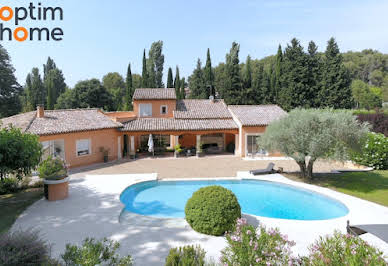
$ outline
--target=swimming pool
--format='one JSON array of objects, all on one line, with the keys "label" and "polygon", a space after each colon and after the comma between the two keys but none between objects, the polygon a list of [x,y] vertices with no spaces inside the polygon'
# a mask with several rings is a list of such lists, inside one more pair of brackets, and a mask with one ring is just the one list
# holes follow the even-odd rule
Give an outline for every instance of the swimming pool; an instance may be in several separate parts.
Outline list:
[{"label": "swimming pool", "polygon": [[120,197],[121,202],[125,205],[125,210],[142,215],[165,218],[185,218],[184,212],[185,204],[195,191],[202,187],[213,185],[220,185],[234,192],[238,199],[243,213],[266,217],[274,218],[300,220],[321,220],[337,218],[346,215],[348,211],[347,207],[339,201],[315,192],[293,186],[275,182],[254,180],[203,180],[199,181],[149,181],[135,184],[124,190]]}]

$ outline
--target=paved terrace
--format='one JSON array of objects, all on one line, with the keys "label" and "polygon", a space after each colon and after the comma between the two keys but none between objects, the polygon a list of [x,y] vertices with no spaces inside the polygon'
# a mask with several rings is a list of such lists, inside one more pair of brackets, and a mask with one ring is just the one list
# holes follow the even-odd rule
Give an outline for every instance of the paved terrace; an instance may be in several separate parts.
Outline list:
[{"label": "paved terrace", "polygon": [[[282,166],[285,172],[292,172],[299,171],[299,167],[294,160],[282,158],[271,160],[247,160],[231,155],[214,155],[201,158],[191,157],[179,158],[163,157],[147,158],[132,160],[123,160],[113,163],[93,165],[94,166],[73,169],[74,177],[81,176],[86,173],[92,175],[123,174],[158,173],[158,179],[169,178],[190,178],[213,177],[236,177],[237,171],[247,171],[257,169],[266,168],[269,162],[275,162],[275,169]],[[344,169],[348,168],[341,163],[333,162],[317,161],[314,165],[314,172],[329,172],[333,170]]]}]

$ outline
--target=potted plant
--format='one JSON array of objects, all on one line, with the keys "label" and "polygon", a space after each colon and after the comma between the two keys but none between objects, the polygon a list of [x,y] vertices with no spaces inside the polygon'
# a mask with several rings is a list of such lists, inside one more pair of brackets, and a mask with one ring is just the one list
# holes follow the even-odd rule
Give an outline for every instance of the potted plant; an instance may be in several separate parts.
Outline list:
[{"label": "potted plant", "polygon": [[103,155],[104,164],[105,163],[107,163],[109,159],[109,149],[105,149],[104,147],[100,147],[100,151]]},{"label": "potted plant", "polygon": [[68,174],[68,169],[65,163],[62,159],[58,157],[54,158],[50,156],[47,159],[41,162],[38,168],[39,177],[43,179],[44,183],[44,193],[47,200],[51,201],[62,200],[68,197],[68,183],[69,179]]},{"label": "potted plant", "polygon": [[174,156],[175,158],[179,157],[180,153],[184,150],[182,149],[180,144],[179,144],[175,146],[174,147],[174,151],[175,149]]}]

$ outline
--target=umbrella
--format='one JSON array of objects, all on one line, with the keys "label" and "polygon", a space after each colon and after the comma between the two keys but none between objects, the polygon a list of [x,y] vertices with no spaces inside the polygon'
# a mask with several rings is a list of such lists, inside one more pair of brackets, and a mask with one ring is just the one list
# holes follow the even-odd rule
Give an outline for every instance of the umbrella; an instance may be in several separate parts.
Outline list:
[{"label": "umbrella", "polygon": [[148,146],[148,150],[149,152],[153,152],[154,150],[154,144],[152,136],[152,134],[149,135]]}]

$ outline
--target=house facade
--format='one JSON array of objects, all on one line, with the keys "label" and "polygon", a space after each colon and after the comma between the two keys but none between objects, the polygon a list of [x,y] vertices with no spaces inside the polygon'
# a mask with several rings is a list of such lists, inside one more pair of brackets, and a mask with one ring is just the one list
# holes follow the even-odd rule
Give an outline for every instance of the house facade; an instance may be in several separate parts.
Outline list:
[{"label": "house facade", "polygon": [[46,156],[50,154],[64,158],[70,167],[84,166],[104,161],[102,150],[109,150],[109,160],[115,160],[123,157],[141,152],[147,152],[147,144],[151,133],[156,147],[172,148],[179,144],[184,148],[198,151],[202,148],[209,148],[220,152],[228,150],[233,152],[237,156],[274,156],[278,154],[269,154],[258,146],[256,141],[264,132],[267,125],[273,121],[287,114],[281,108],[275,105],[237,105],[227,106],[222,99],[209,99],[201,100],[197,99],[177,100],[174,88],[159,88],[155,89],[136,89],[133,96],[133,112],[106,112],[96,109],[48,110],[38,107],[36,112],[30,112],[2,119],[2,127],[12,125],[19,128],[23,131],[39,135]]}]

